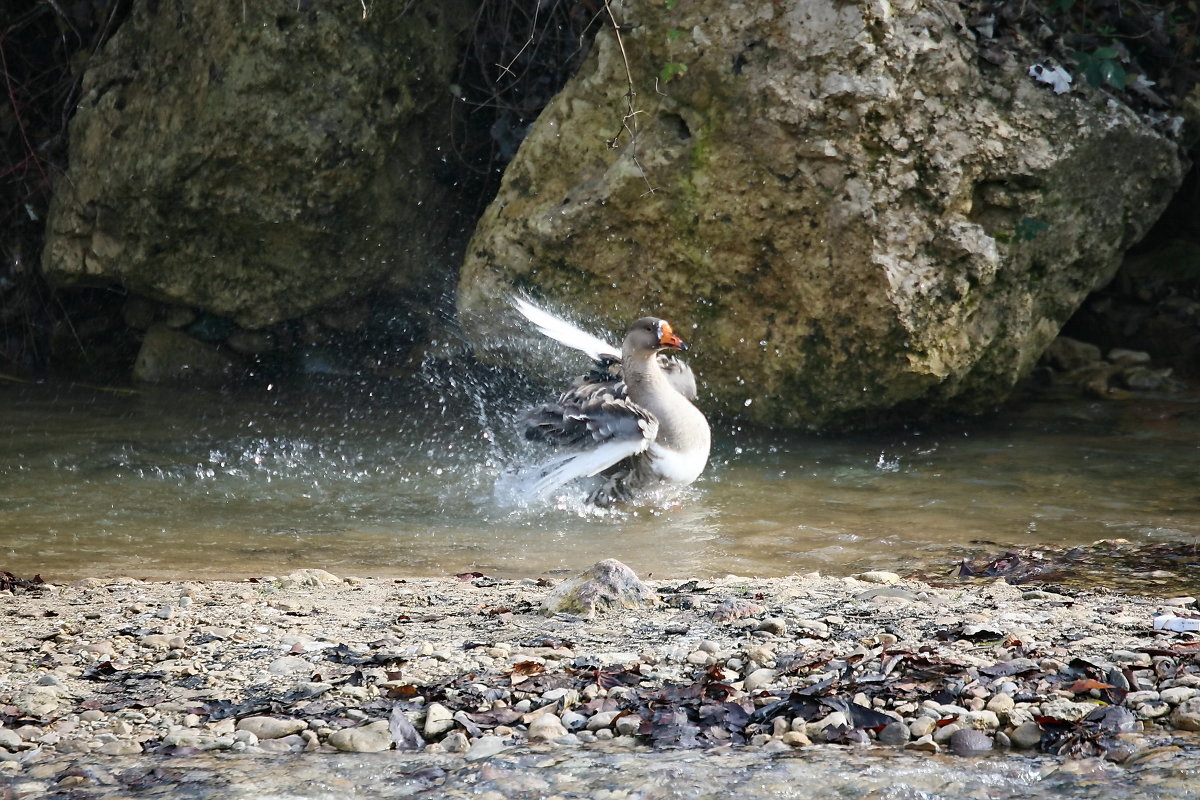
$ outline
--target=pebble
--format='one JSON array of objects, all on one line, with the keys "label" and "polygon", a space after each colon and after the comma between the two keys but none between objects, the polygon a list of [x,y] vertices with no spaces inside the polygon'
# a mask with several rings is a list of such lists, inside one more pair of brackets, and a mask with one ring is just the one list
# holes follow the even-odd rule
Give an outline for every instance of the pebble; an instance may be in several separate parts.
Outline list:
[{"label": "pebble", "polygon": [[542,742],[551,741],[567,735],[567,731],[557,715],[551,713],[547,713],[537,717],[529,726],[528,737],[531,742]]},{"label": "pebble", "polygon": [[1200,731],[1200,698],[1192,698],[1181,703],[1171,715],[1170,722],[1176,728],[1187,731]]},{"label": "pebble", "polygon": [[303,658],[289,655],[280,657],[272,661],[267,668],[268,672],[274,675],[287,675],[301,671],[310,671],[313,667],[313,663]]},{"label": "pebble", "polygon": [[897,573],[886,571],[868,571],[852,576],[858,580],[869,583],[888,584],[893,584],[900,581],[900,577]]},{"label": "pebble", "polygon": [[627,714],[616,719],[614,726],[615,730],[618,735],[633,735],[639,732],[642,725],[642,721],[641,717],[635,714]]},{"label": "pebble", "polygon": [[1200,695],[1200,691],[1193,687],[1177,686],[1161,690],[1161,699],[1166,702],[1172,705],[1179,705]]},{"label": "pebble", "polygon": [[937,720],[940,719],[940,715],[935,712],[935,716],[922,715],[915,718],[910,725],[910,729],[911,735],[915,738],[920,738],[927,735],[931,735],[935,729]]},{"label": "pebble", "polygon": [[994,745],[992,739],[985,733],[979,730],[970,728],[964,728],[954,733],[950,740],[950,748],[953,753],[962,756],[972,755],[992,750]]},{"label": "pebble", "polygon": [[453,718],[453,712],[440,703],[431,703],[427,708],[423,729],[424,737],[436,739],[454,728],[456,724]]},{"label": "pebble", "polygon": [[752,693],[764,688],[774,682],[776,675],[776,671],[772,669],[764,668],[753,670],[744,680],[744,690],[748,693]]},{"label": "pebble", "polygon": [[472,762],[490,758],[511,747],[501,737],[493,735],[485,735],[476,739],[471,745],[465,756],[466,761]]},{"label": "pebble", "polygon": [[878,740],[880,744],[892,746],[902,745],[908,742],[912,736],[909,729],[902,721],[893,721],[885,726],[878,734]]},{"label": "pebble", "polygon": [[301,719],[281,718],[266,716],[255,716],[242,719],[236,725],[237,730],[249,732],[261,740],[276,739],[295,734],[307,729],[307,723]]},{"label": "pebble", "polygon": [[1039,745],[1042,737],[1042,731],[1040,727],[1036,722],[1031,721],[1021,724],[1008,733],[1009,738],[1014,746],[1023,749],[1034,749]]},{"label": "pebble", "polygon": [[0,746],[8,750],[13,751],[24,748],[25,744],[20,735],[10,729],[4,728],[0,728]]},{"label": "pebble", "polygon": [[390,749],[393,743],[388,721],[382,720],[361,727],[340,729],[331,734],[328,739],[329,744],[338,750],[348,752],[378,752]]}]

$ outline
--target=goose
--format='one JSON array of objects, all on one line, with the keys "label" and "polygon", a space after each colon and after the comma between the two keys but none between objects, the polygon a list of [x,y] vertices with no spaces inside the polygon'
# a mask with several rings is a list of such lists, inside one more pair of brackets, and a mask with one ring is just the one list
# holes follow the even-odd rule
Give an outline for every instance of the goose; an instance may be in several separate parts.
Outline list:
[{"label": "goose", "polygon": [[520,297],[514,297],[513,306],[543,334],[592,358],[592,368],[554,401],[532,409],[520,417],[526,438],[557,445],[564,452],[530,471],[528,493],[543,499],[576,479],[599,477],[598,485],[589,493],[588,502],[603,507],[632,499],[639,493],[663,484],[688,485],[697,479],[707,464],[712,436],[706,416],[693,403],[697,396],[696,378],[688,365],[670,353],[686,351],[689,347],[666,320],[646,316],[631,324],[619,350]]}]

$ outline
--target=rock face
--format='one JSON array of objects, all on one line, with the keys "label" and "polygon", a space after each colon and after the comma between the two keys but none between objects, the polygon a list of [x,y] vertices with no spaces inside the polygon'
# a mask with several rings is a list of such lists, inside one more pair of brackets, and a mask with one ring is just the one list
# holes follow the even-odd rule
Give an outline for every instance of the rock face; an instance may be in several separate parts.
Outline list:
[{"label": "rock face", "polygon": [[1132,111],[1085,87],[1059,95],[1026,74],[1034,58],[1021,56],[998,68],[985,61],[954,3],[724,2],[709,0],[678,5],[632,0],[615,5],[636,93],[632,115],[613,150],[606,145],[626,116],[627,64],[611,30],[600,33],[592,59],[542,114],[510,167],[468,250],[457,304],[482,351],[493,340],[502,297],[515,286],[618,331],[642,313],[668,317],[697,347],[693,361],[712,394],[709,405],[757,422],[824,427],[867,423],[887,413],[943,408],[973,411],[999,401],[1023,377],[1087,293],[1112,278],[1122,252],[1144,234],[1182,178],[1175,144],[1146,128]]},{"label": "rock face", "polygon": [[420,0],[394,12],[348,4],[335,8],[284,5],[268,13],[257,6],[207,0],[180,8],[153,0],[141,0],[89,69],[71,131],[69,172],[56,189],[42,265],[49,278],[62,285],[119,285],[136,294],[204,310],[253,330],[352,298],[373,287],[386,286],[400,294],[447,274],[441,250],[454,222],[452,178],[445,175],[451,77],[457,64],[456,40],[470,23],[470,2]]}]

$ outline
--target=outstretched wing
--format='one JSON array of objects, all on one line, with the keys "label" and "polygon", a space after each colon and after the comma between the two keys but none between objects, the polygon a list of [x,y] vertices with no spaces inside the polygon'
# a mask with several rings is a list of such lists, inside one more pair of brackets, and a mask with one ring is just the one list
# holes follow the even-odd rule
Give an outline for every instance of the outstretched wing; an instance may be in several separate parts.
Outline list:
[{"label": "outstretched wing", "polygon": [[[536,467],[530,475],[529,494],[542,498],[575,479],[597,475],[627,459],[645,451],[657,437],[658,421],[651,413],[625,398],[618,399],[598,391],[592,401],[585,406],[568,411],[559,406],[548,404],[530,414],[536,421],[525,432],[533,438],[545,438],[572,445],[571,450]],[[538,418],[544,423],[540,427],[535,423]]]},{"label": "outstretched wing", "polygon": [[581,351],[596,361],[611,359],[619,361],[621,356],[620,351],[607,342],[582,330],[568,321],[559,318],[519,296],[513,296],[512,301],[514,308],[533,324],[543,334],[567,346]]}]

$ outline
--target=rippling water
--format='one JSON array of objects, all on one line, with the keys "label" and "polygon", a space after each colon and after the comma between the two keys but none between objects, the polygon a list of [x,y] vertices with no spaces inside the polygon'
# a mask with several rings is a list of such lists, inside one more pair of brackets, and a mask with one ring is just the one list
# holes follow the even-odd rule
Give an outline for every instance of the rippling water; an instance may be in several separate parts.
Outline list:
[{"label": "rippling water", "polygon": [[918,565],[951,565],[966,552],[998,553],[1007,545],[1081,544],[1115,536],[1143,542],[1200,541],[1200,404],[1194,396],[1114,402],[1028,400],[991,417],[871,435],[815,437],[746,430],[734,421],[716,422],[714,459],[701,482],[665,505],[606,513],[589,512],[572,496],[536,508],[502,507],[493,496],[494,481],[504,468],[537,457],[513,430],[513,409],[543,399],[538,392],[495,374],[442,369],[388,384],[342,383],[284,392],[276,388],[227,393],[158,389],[134,392],[0,381],[0,568],[55,580],[116,573],[147,577],[231,577],[282,573],[298,566],[318,566],[348,575],[444,575],[473,569],[505,577],[581,567],[610,556],[656,577],[737,574],[769,576],[814,570],[843,574],[865,568],[911,569]]}]

